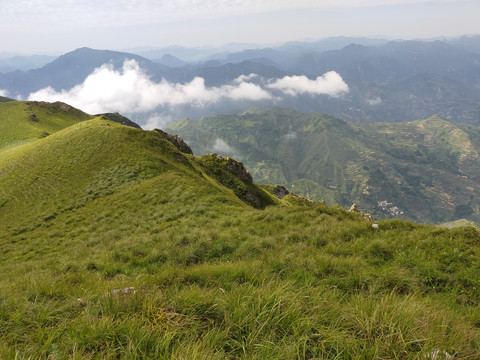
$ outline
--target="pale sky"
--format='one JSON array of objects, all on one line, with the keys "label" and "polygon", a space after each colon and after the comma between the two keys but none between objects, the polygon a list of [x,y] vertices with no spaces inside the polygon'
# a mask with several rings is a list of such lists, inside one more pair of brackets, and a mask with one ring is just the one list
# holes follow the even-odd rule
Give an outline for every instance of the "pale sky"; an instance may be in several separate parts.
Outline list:
[{"label": "pale sky", "polygon": [[163,47],[173,45],[181,45],[193,47],[216,46],[234,42],[273,44],[296,40],[309,39],[316,40],[332,36],[369,36],[406,39],[471,34],[480,34],[480,0],[267,0],[36,0],[0,0],[0,51],[27,53],[64,53],[84,46],[100,49],[123,49],[141,47]]}]

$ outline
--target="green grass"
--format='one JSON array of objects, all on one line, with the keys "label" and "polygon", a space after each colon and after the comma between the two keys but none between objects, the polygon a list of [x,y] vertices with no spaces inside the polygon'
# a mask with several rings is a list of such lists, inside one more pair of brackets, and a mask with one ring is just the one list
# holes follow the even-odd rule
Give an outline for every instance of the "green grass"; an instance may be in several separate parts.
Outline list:
[{"label": "green grass", "polygon": [[0,103],[0,149],[36,140],[47,136],[57,131],[81,121],[94,118],[87,114],[68,105],[61,103],[28,102],[12,101]]},{"label": "green grass", "polygon": [[[9,243],[8,260],[1,263],[1,337],[5,351],[18,350],[21,357],[135,358],[352,358],[419,358],[439,349],[460,358],[475,358],[479,350],[479,335],[478,286],[478,234],[464,228],[456,232],[402,223],[384,222],[376,232],[357,216],[320,205],[268,208],[262,211],[235,206],[221,216],[222,205],[179,211],[173,204],[157,209],[151,205],[139,211],[127,206],[128,199],[110,199],[108,208],[118,209],[117,201],[123,201],[121,219],[96,217],[95,213],[103,210],[99,203],[87,206],[81,214],[91,214],[80,224],[70,224],[61,217],[47,230],[34,232],[16,246]],[[136,290],[111,294],[112,290],[130,288]]]},{"label": "green grass", "polygon": [[360,214],[290,195],[279,201],[253,184],[247,185],[271,204],[257,210],[234,191],[239,184],[224,167],[222,161],[212,163],[182,153],[158,133],[130,128],[99,119],[76,123],[47,137],[0,152],[0,358],[16,359],[427,359],[446,353],[457,359],[477,359],[480,352],[479,268],[480,234],[472,227],[448,229],[394,220],[379,221],[377,230]]}]

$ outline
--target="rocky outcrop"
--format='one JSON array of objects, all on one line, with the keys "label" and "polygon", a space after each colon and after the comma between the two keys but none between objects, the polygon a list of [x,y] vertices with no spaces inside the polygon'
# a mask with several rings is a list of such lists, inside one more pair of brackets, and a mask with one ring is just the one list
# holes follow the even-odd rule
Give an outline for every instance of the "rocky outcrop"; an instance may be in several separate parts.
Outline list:
[{"label": "rocky outcrop", "polygon": [[264,191],[256,186],[253,182],[252,177],[241,162],[235,160],[229,157],[225,157],[215,154],[206,154],[196,158],[197,162],[204,170],[206,174],[228,188],[232,190],[237,197],[256,208],[265,208],[266,206],[274,204],[273,198]]},{"label": "rocky outcrop", "polygon": [[107,119],[114,122],[127,126],[139,129],[141,129],[141,127],[137,124],[126,117],[122,115],[117,112],[113,113],[108,113],[98,114],[94,116],[102,116]]},{"label": "rocky outcrop", "polygon": [[158,129],[153,130],[161,135],[167,140],[177,147],[180,152],[193,155],[193,152],[189,145],[179,136],[178,135],[170,134],[162,130]]},{"label": "rocky outcrop", "polygon": [[65,103],[61,102],[56,102],[59,104],[60,108],[62,111],[66,111],[66,112],[71,110],[74,109],[73,107]]},{"label": "rocky outcrop", "polygon": [[225,166],[226,170],[236,176],[241,180],[246,183],[252,183],[253,179],[250,173],[245,168],[242,162],[237,161],[229,157],[225,157],[227,158],[222,158],[227,161],[226,162]]},{"label": "rocky outcrop", "polygon": [[284,186],[277,185],[273,190],[274,195],[278,198],[281,199],[290,193],[289,192]]},{"label": "rocky outcrop", "polygon": [[[243,163],[236,160],[230,157],[224,157],[215,153],[211,154],[206,154],[199,157],[210,164],[210,171],[214,171],[218,175],[225,170],[229,173],[233,175],[244,183],[249,184],[253,183],[253,179],[251,175],[248,170],[244,167]],[[214,169],[216,168],[221,169],[220,171]]]},{"label": "rocky outcrop", "polygon": [[352,212],[360,213],[360,211],[355,203],[350,207],[349,211]]}]

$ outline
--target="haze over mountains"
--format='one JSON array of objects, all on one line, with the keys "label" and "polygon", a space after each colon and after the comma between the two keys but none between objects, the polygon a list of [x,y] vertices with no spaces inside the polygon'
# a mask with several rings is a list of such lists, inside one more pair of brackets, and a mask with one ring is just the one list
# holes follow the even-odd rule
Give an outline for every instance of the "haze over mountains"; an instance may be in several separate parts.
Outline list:
[{"label": "haze over mountains", "polygon": [[181,48],[144,52],[150,59],[129,53],[95,50],[84,48],[71,52],[38,69],[0,74],[0,88],[2,94],[15,98],[46,100],[63,100],[95,113],[119,111],[146,127],[162,126],[183,116],[198,117],[220,113],[236,113],[249,106],[266,107],[277,105],[305,112],[323,112],[351,122],[394,121],[411,121],[437,114],[456,123],[480,124],[480,36],[473,36],[439,41],[393,41],[352,38],[334,38],[316,42],[294,42],[271,48],[256,48],[235,52],[222,51],[217,54]]},{"label": "haze over mountains", "polygon": [[4,52],[0,52],[0,72],[12,72],[18,70],[25,71],[41,67],[54,60],[58,57],[57,56],[43,55],[31,55],[27,56],[9,53]]}]

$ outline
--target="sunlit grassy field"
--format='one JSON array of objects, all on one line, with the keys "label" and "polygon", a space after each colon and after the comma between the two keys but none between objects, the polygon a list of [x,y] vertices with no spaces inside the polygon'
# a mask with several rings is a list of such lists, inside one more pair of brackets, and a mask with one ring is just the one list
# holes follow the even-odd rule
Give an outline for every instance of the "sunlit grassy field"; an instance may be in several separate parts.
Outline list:
[{"label": "sunlit grassy field", "polygon": [[[289,195],[280,200],[252,184],[240,184],[216,162],[183,154],[157,133],[124,127],[101,119],[79,122],[49,135],[0,151],[0,359],[455,359],[479,359],[480,347],[480,310],[479,306],[480,266],[480,234],[472,227],[447,229],[394,220],[378,222],[378,229],[360,214]],[[246,192],[260,200],[260,208],[252,207]]]}]

